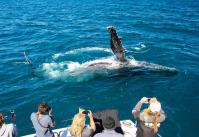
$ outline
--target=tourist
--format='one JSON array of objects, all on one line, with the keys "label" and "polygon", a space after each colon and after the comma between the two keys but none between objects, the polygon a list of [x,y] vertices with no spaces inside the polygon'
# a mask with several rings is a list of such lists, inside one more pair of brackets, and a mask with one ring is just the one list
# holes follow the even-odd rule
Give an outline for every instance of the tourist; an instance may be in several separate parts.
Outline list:
[{"label": "tourist", "polygon": [[54,135],[51,129],[55,127],[55,122],[52,116],[52,108],[50,107],[49,106],[46,102],[43,102],[39,104],[38,108],[38,112],[33,112],[31,115],[31,120],[33,124],[34,128],[36,132],[37,137],[53,137]]},{"label": "tourist", "polygon": [[[164,121],[165,119],[165,114],[163,110],[161,109],[161,105],[159,101],[155,98],[149,98],[143,97],[137,104],[132,111],[132,113],[134,117],[137,121],[138,126],[137,129],[137,137],[156,137],[158,130],[159,126],[160,128],[160,123]],[[142,111],[140,111],[143,103],[149,103],[149,107],[147,108]]]},{"label": "tourist", "polygon": [[97,133],[94,137],[123,137],[125,136],[121,134],[116,132],[115,130],[115,126],[116,126],[114,118],[113,118],[109,116],[105,118],[102,122],[104,129],[101,133]]},{"label": "tourist", "polygon": [[[71,127],[69,130],[72,137],[88,137],[92,136],[96,129],[95,124],[93,118],[92,112],[87,110],[79,110],[79,113],[76,114],[73,119]],[[89,126],[85,126],[86,116],[88,116],[90,121],[90,122]]]},{"label": "tourist", "polygon": [[11,119],[12,123],[8,124],[5,123],[4,118],[4,113],[2,112],[0,112],[0,137],[16,137],[17,134],[15,125],[14,124],[14,119],[15,119],[13,114],[12,112],[12,116]]}]

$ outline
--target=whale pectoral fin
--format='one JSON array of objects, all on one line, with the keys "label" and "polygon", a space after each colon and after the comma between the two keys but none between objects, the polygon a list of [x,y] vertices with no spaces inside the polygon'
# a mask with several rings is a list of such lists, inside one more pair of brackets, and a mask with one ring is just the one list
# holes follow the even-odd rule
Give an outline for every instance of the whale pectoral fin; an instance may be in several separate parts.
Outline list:
[{"label": "whale pectoral fin", "polygon": [[24,53],[24,57],[25,59],[24,64],[28,65],[28,67],[29,65],[32,70],[33,73],[35,69],[35,67],[34,66],[28,57],[25,51]]},{"label": "whale pectoral fin", "polygon": [[110,47],[115,55],[119,61],[124,62],[126,61],[124,49],[122,45],[121,38],[119,38],[116,31],[114,27],[110,26],[108,27],[107,28],[107,29],[110,34]]},{"label": "whale pectoral fin", "polygon": [[32,64],[28,57],[27,58],[26,52],[24,52],[25,64]]}]

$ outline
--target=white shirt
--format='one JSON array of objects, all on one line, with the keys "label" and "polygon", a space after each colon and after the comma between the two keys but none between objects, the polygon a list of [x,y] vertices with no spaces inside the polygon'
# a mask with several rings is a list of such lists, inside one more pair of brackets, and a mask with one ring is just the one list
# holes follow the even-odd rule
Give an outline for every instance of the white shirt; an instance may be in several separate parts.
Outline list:
[{"label": "white shirt", "polygon": [[16,130],[14,124],[3,124],[1,128],[0,129],[0,137],[16,137]]},{"label": "white shirt", "polygon": [[106,129],[101,132],[103,133],[98,133],[93,137],[123,137],[125,136],[121,134],[114,131],[115,130],[110,130]]}]

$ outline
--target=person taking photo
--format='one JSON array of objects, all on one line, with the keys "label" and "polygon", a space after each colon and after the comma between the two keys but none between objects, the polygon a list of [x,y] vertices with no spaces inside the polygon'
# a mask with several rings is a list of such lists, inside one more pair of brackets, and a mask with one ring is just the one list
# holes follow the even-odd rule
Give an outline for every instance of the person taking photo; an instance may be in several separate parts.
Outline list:
[{"label": "person taking photo", "polygon": [[54,137],[54,135],[51,129],[55,127],[55,122],[52,116],[52,108],[50,107],[49,106],[46,102],[43,102],[38,105],[38,110],[37,112],[33,112],[30,117],[33,125],[36,132],[37,137]]},{"label": "person taking photo", "polygon": [[16,128],[14,124],[15,120],[15,116],[14,112],[11,112],[11,122],[10,124],[6,124],[5,121],[5,117],[3,112],[0,112],[0,137],[15,137],[17,136],[17,132]]},{"label": "person taking photo", "polygon": [[[137,121],[137,133],[136,137],[156,137],[161,123],[165,120],[166,116],[163,110],[162,110],[160,102],[154,97],[155,98],[151,98],[143,97],[136,105],[132,111],[132,113],[134,117]],[[143,103],[145,103],[149,104],[148,108],[145,109],[141,111],[141,106],[142,108]]]}]

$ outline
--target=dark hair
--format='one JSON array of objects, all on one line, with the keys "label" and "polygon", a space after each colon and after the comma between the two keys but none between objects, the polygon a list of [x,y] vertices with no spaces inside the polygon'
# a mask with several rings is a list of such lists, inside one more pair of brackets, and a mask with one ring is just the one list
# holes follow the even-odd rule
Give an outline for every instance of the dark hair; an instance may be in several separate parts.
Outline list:
[{"label": "dark hair", "polygon": [[104,128],[109,129],[111,129],[115,127],[115,120],[111,117],[106,117],[103,121],[102,123],[104,127]]},{"label": "dark hair", "polygon": [[39,104],[38,107],[38,111],[42,114],[43,114],[48,111],[49,105],[45,102],[43,102]]},{"label": "dark hair", "polygon": [[0,129],[4,123],[4,113],[2,112],[0,112]]}]

